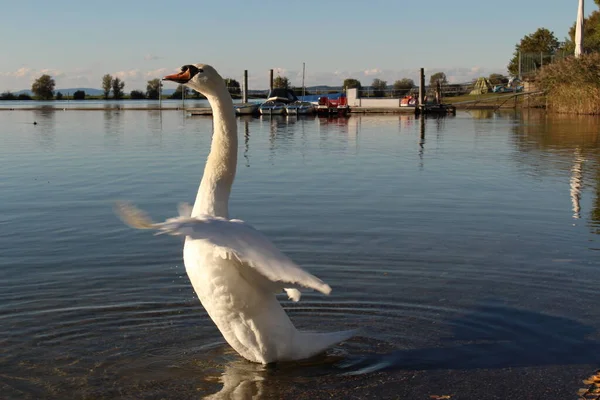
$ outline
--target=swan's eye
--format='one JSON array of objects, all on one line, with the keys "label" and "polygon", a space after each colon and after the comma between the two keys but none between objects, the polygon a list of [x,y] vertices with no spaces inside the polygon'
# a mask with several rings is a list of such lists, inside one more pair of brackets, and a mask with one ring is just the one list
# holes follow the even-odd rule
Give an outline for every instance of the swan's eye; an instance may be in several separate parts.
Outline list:
[{"label": "swan's eye", "polygon": [[198,72],[203,73],[204,72],[203,69],[198,69]]}]

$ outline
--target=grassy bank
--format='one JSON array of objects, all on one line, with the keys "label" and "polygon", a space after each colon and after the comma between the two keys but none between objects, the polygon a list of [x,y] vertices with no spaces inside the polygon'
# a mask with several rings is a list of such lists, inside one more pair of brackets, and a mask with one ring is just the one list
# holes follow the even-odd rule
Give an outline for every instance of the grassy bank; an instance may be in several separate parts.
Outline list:
[{"label": "grassy bank", "polygon": [[545,66],[537,77],[539,87],[546,91],[547,106],[549,111],[560,113],[581,114],[589,114],[596,115],[600,114],[600,53],[584,54],[579,58],[569,57]]}]

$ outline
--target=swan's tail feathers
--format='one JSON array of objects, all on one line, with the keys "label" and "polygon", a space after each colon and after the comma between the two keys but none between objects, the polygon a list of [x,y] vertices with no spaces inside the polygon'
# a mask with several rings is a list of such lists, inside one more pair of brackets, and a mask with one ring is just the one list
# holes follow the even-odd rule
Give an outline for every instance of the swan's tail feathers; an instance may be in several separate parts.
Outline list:
[{"label": "swan's tail feathers", "polygon": [[302,350],[303,354],[298,354],[298,359],[307,358],[314,356],[323,352],[329,348],[354,336],[360,331],[357,329],[343,331],[319,333],[298,331],[296,334],[297,342],[297,348]]},{"label": "swan's tail feathers", "polygon": [[129,203],[123,201],[119,201],[115,203],[115,211],[116,213],[124,223],[135,229],[156,229],[156,225],[146,213]]}]

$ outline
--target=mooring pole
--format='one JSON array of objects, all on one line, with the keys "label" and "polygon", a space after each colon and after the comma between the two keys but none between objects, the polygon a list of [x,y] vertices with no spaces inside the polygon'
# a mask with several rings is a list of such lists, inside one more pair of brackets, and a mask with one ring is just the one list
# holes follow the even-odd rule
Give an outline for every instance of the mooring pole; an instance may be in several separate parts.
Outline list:
[{"label": "mooring pole", "polygon": [[270,90],[274,89],[273,88],[273,69],[270,69]]},{"label": "mooring pole", "polygon": [[247,103],[248,101],[248,70],[244,70],[243,86],[242,103]]},{"label": "mooring pole", "polygon": [[425,86],[425,81],[424,68],[420,68],[419,79],[419,104],[420,106],[424,106]]}]

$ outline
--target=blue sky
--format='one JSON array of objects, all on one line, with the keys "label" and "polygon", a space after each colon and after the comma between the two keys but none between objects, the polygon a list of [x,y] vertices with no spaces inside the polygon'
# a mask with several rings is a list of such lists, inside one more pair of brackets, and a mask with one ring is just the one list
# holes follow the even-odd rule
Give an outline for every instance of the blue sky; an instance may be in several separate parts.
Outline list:
[{"label": "blue sky", "polygon": [[[107,73],[123,78],[126,84],[125,90],[145,89],[146,81],[173,71],[183,64],[202,62],[215,66],[223,76],[241,80],[244,68],[249,70],[251,88],[267,88],[269,68],[288,77],[294,85],[301,85],[302,63],[306,63],[306,85],[325,84],[338,85],[347,77],[357,78],[366,86],[378,77],[389,82],[406,77],[416,79],[418,67],[424,67],[430,73],[442,71],[454,82],[461,82],[494,72],[504,73],[516,43],[524,36],[543,26],[551,30],[562,41],[576,18],[578,0],[506,0],[502,2],[479,0],[416,0],[374,0],[364,1],[346,0],[256,1],[232,0],[160,1],[148,0],[94,1],[0,0],[2,15],[0,23],[0,91],[30,88],[32,80],[45,72],[55,77],[57,89],[72,87],[101,87],[101,76]],[[587,0],[586,13],[596,9],[593,1]]]}]

